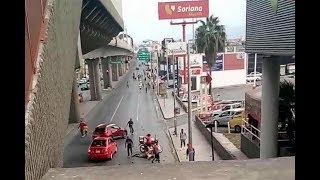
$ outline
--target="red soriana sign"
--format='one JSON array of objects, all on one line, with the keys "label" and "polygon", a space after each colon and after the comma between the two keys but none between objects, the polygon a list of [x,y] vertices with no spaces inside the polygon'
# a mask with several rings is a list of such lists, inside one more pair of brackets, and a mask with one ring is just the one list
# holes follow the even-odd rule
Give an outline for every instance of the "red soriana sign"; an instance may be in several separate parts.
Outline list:
[{"label": "red soriana sign", "polygon": [[158,5],[158,10],[159,20],[166,19],[171,19],[192,18],[197,18],[208,17],[209,15],[209,4],[208,0],[200,0],[198,1],[189,1],[169,2],[159,2]]}]

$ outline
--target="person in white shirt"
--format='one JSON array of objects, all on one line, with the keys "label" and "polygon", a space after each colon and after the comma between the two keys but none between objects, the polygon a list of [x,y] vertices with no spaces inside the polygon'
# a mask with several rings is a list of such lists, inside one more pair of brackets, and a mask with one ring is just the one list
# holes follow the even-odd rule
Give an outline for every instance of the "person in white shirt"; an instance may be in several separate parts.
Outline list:
[{"label": "person in white shirt", "polygon": [[187,134],[185,133],[183,129],[181,129],[180,135],[181,149],[183,145],[185,148],[186,144],[185,143],[187,138]]}]

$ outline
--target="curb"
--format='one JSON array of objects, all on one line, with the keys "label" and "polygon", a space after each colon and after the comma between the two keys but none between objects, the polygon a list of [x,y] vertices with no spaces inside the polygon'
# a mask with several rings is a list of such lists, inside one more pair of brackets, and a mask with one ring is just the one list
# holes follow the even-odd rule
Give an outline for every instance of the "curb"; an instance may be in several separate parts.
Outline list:
[{"label": "curb", "polygon": [[[161,106],[157,95],[155,95],[156,98],[161,111],[161,113],[163,117],[165,120],[169,120],[173,118],[174,118],[174,116],[170,117],[167,117],[167,119],[164,115],[164,113]],[[177,117],[176,118],[180,116],[183,116],[185,114],[180,114],[175,116]]]},{"label": "curb", "polygon": [[165,117],[161,106],[157,95],[155,95],[155,96],[157,100],[158,105],[160,108],[161,113],[164,119],[167,120],[172,118],[167,118]]},{"label": "curb", "polygon": [[[129,72],[132,70],[133,66],[134,65],[132,65],[123,77],[121,81],[118,82],[112,90],[110,90],[110,93],[108,93],[105,95],[103,97],[88,113],[83,116],[85,117],[83,117],[85,120],[85,122],[87,118],[86,118],[94,109],[98,107],[98,106],[103,100],[107,100],[111,95],[114,91],[115,90],[117,90],[122,82],[123,82],[122,80],[128,76]],[[74,128],[70,129],[70,131],[66,133],[64,137],[66,137],[72,132],[76,129],[77,129],[76,125]]]},{"label": "curb", "polygon": [[168,128],[166,133],[168,137],[169,136],[171,141],[170,141],[172,144],[175,156],[175,157],[178,162],[182,162],[181,161],[178,155],[177,151],[173,142],[173,140],[169,129]]}]

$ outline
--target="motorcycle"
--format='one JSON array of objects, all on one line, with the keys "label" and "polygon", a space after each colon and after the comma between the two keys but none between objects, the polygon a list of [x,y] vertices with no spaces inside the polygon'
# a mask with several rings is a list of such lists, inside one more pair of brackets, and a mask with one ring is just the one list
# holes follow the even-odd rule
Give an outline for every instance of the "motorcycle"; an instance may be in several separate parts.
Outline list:
[{"label": "motorcycle", "polygon": [[[139,146],[138,147],[141,153],[145,153],[146,149],[146,148],[147,144],[146,146],[144,139],[145,140],[144,136],[139,136]],[[160,148],[160,154],[163,150],[161,144],[160,146],[159,144]],[[153,139],[152,142],[153,143],[156,139]]]}]

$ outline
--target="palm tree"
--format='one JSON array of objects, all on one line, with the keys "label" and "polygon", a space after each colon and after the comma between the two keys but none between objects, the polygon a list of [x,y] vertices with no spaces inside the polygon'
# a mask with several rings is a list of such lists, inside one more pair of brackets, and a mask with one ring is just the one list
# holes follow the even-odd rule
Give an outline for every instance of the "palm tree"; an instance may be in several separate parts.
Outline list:
[{"label": "palm tree", "polygon": [[[210,17],[206,18],[206,22],[200,20],[201,24],[196,30],[196,41],[197,49],[198,53],[205,53],[206,60],[208,65],[210,69],[210,77],[211,75],[211,70],[213,66],[215,63],[218,51],[219,52],[224,51],[226,40],[226,36],[225,29],[223,25],[219,25],[219,21],[218,17],[214,17],[212,14]],[[212,93],[211,82],[209,85],[209,93],[213,98]]]}]

